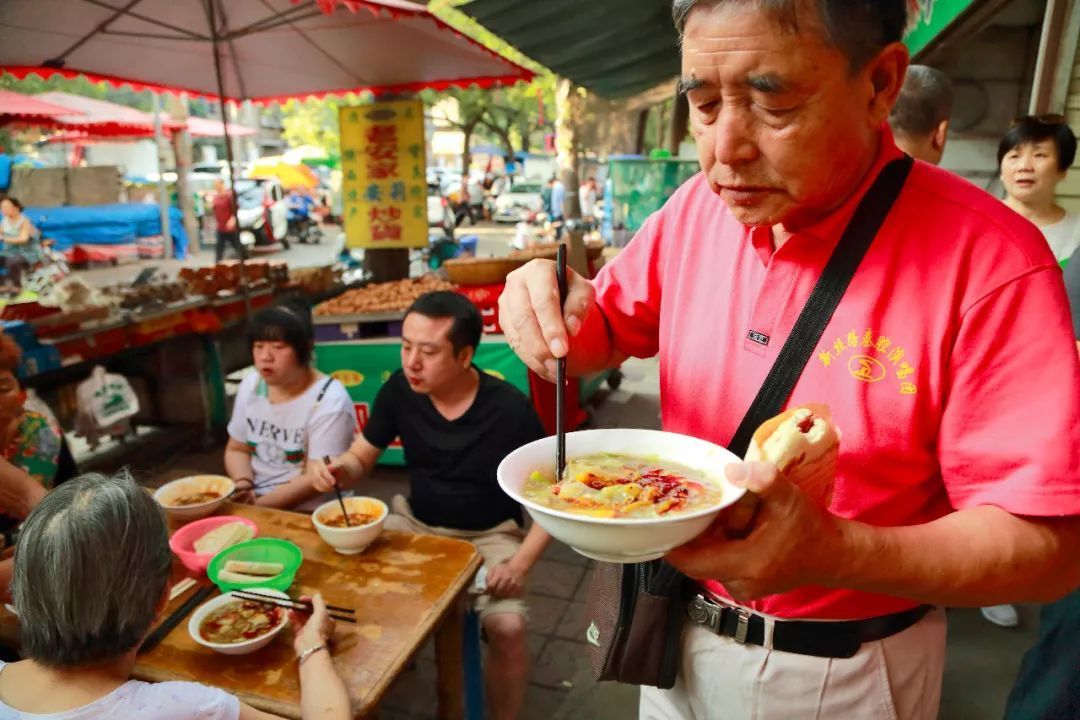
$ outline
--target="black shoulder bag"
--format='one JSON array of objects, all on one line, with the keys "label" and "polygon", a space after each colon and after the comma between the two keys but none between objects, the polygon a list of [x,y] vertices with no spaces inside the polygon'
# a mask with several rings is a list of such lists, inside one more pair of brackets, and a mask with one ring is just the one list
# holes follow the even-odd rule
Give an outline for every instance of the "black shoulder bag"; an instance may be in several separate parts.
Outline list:
[{"label": "black shoulder bag", "polygon": [[[596,679],[671,689],[678,673],[682,629],[692,582],[673,567],[659,560],[640,564],[598,564],[593,573],[587,594],[587,641],[593,672]],[[766,420],[781,412],[858,268],[900,192],[914,163],[907,155],[885,166],[861,201],[823,271],[767,377],[727,447],[735,456],[744,457],[754,431]]]}]

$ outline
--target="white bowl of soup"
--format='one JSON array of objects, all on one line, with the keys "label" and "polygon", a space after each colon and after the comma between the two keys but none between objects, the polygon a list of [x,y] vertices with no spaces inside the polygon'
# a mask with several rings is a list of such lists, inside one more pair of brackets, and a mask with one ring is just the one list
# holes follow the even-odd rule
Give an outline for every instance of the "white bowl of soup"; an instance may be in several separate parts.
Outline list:
[{"label": "white bowl of soup", "polygon": [[[233,593],[227,593],[208,601],[194,611],[188,622],[188,631],[193,640],[203,646],[225,655],[241,655],[254,652],[269,644],[278,633],[282,631],[289,622],[287,608],[243,599]],[[245,594],[258,594],[285,600],[290,599],[286,593],[268,588],[252,588],[244,590]]]},{"label": "white bowl of soup", "polygon": [[235,489],[235,482],[227,476],[201,475],[182,478],[165,484],[154,493],[154,497],[170,516],[185,521],[199,519],[210,515],[222,506]]},{"label": "white bowl of soup", "polygon": [[336,499],[319,506],[312,514],[312,521],[319,536],[337,552],[343,554],[357,554],[366,549],[381,533],[389,510],[383,501],[370,497],[354,496],[343,498],[349,519],[349,525],[345,521],[340,504]]},{"label": "white bowl of soup", "polygon": [[567,433],[566,438],[567,471],[561,483],[555,483],[556,437],[544,438],[517,449],[504,459],[496,472],[501,489],[524,506],[535,521],[553,536],[586,557],[606,562],[623,563],[644,562],[657,559],[705,531],[721,510],[737,501],[746,491],[732,486],[723,474],[725,466],[740,459],[724,448],[701,439],[662,431],[631,429],[604,429]]}]

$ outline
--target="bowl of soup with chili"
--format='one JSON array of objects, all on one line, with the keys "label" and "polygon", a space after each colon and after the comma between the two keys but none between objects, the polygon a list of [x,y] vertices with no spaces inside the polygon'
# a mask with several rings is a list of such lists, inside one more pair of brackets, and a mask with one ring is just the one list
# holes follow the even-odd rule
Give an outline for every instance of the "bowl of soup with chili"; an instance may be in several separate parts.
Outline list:
[{"label": "bowl of soup with chili", "polygon": [[701,439],[663,431],[628,429],[603,429],[568,433],[566,437],[567,470],[561,479],[555,477],[556,438],[548,437],[516,449],[501,462],[497,474],[501,489],[524,506],[537,524],[587,558],[608,562],[625,563],[652,561],[695,538],[711,524],[721,510],[737,501],[746,492],[728,483],[723,467],[739,459],[727,449]]},{"label": "bowl of soup with chili", "polygon": [[312,514],[312,522],[319,536],[337,552],[343,554],[357,554],[366,549],[381,533],[388,511],[386,504],[376,498],[355,496],[343,498],[348,515],[348,523],[342,512],[341,505],[336,499],[319,506]]},{"label": "bowl of soup with chili", "polygon": [[[188,631],[193,640],[203,646],[225,655],[241,655],[254,652],[269,644],[273,639],[288,623],[288,612],[285,608],[239,597],[230,592],[206,602],[193,613],[188,622]],[[268,588],[251,588],[244,591],[247,595],[263,595],[284,600],[290,599],[286,593]]]},{"label": "bowl of soup with chili", "polygon": [[229,477],[213,475],[202,475],[182,478],[165,484],[154,493],[154,497],[169,515],[185,522],[209,516],[223,505],[235,489],[235,483]]}]

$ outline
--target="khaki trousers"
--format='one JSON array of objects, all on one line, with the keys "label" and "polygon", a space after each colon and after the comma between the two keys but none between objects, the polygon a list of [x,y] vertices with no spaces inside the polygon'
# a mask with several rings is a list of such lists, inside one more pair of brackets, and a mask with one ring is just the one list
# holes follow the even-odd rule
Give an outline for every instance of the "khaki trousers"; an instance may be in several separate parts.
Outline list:
[{"label": "khaki trousers", "polygon": [[936,720],[938,712],[945,655],[946,624],[944,610],[936,609],[910,628],[885,639],[864,644],[854,657],[847,659],[820,658],[737,644],[733,639],[719,636],[696,624],[688,622],[684,630],[680,672],[674,689],[667,691],[643,687],[640,700],[641,720]]}]

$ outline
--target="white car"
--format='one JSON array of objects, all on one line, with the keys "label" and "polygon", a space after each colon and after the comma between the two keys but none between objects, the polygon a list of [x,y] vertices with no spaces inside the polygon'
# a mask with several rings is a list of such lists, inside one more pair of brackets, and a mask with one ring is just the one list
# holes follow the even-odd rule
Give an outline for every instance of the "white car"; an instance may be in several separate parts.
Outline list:
[{"label": "white car", "polygon": [[513,183],[511,188],[498,196],[495,201],[494,221],[502,223],[534,222],[539,214],[545,211],[543,200],[541,195],[542,187],[541,183],[521,182]]}]

